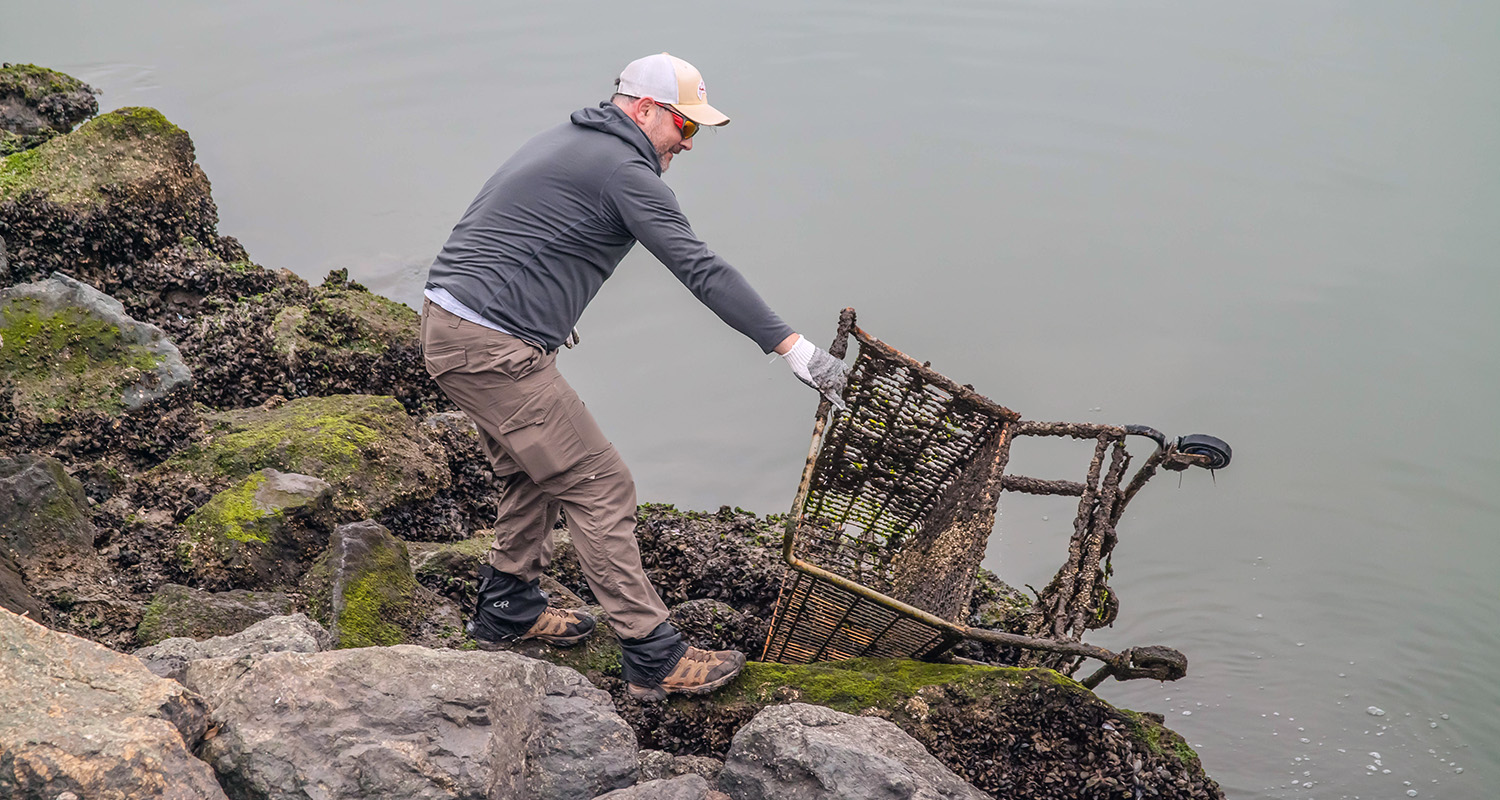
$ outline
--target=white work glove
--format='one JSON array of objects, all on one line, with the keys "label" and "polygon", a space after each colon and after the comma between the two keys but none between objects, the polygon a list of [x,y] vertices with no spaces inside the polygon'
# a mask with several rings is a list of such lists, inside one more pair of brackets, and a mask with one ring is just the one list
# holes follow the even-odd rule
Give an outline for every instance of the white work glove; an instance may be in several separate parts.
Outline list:
[{"label": "white work glove", "polygon": [[814,345],[805,337],[799,335],[798,339],[783,356],[796,377],[804,383],[818,391],[841,410],[847,408],[841,397],[847,381],[848,368],[844,363]]}]

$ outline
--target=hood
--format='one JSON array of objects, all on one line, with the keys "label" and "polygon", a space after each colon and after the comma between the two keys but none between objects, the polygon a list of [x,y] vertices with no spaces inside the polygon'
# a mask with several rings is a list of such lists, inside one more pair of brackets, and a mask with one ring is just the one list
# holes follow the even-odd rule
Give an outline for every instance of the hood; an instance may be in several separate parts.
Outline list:
[{"label": "hood", "polygon": [[573,124],[609,133],[627,142],[647,160],[657,175],[661,174],[660,158],[645,132],[617,106],[611,102],[604,101],[596,108],[586,108],[573,112],[570,119]]}]

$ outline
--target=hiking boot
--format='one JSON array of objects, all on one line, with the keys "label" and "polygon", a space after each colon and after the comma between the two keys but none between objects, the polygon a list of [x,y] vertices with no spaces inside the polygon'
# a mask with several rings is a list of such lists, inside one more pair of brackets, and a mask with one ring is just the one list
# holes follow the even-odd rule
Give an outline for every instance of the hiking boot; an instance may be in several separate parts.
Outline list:
[{"label": "hiking boot", "polygon": [[646,687],[631,683],[627,684],[628,694],[637,700],[651,702],[663,700],[669,693],[701,695],[709,693],[729,683],[740,673],[746,662],[746,656],[737,650],[706,651],[690,646],[676,665],[657,687]]},{"label": "hiking boot", "polygon": [[470,632],[474,637],[480,649],[492,651],[506,649],[517,641],[538,640],[557,647],[571,647],[589,636],[597,624],[593,616],[582,610],[547,607],[526,633],[512,640],[490,640],[482,638],[471,627]]}]

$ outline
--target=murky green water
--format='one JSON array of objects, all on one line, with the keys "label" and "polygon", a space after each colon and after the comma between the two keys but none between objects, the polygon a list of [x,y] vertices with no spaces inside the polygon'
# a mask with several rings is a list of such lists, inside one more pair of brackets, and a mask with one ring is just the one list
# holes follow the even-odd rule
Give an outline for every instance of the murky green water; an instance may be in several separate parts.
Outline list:
[{"label": "murky green water", "polygon": [[[855,305],[866,329],[1031,418],[1149,423],[1170,433],[1213,432],[1236,446],[1229,471],[1158,479],[1126,516],[1116,557],[1121,621],[1093,637],[1102,646],[1166,643],[1189,653],[1192,674],[1174,685],[1105,685],[1112,702],[1166,713],[1233,797],[1491,798],[1500,782],[1500,692],[1491,674],[1500,653],[1499,455],[1500,302],[1500,5],[1487,2],[1023,2],[665,5],[390,3],[123,4],[52,1],[0,10],[0,59],[49,64],[102,88],[102,106],[154,105],[191,132],[221,208],[222,230],[240,237],[257,261],[314,278],[341,266],[378,291],[414,303],[428,262],[482,181],[522,140],[607,95],[612,76],[631,58],[664,48],[697,63],[733,125],[704,135],[668,176],[700,234],[746,273],[782,316],[820,342],[830,338],[839,307]],[[729,503],[769,513],[792,500],[815,397],[702,308],[645,253],[635,253],[589,311],[563,368],[632,465],[643,497],[703,508]],[[1068,504],[1007,498],[988,564],[1014,583],[1041,585],[1065,555]],[[1013,467],[1042,477],[1081,477],[1084,454],[1018,446]]]}]

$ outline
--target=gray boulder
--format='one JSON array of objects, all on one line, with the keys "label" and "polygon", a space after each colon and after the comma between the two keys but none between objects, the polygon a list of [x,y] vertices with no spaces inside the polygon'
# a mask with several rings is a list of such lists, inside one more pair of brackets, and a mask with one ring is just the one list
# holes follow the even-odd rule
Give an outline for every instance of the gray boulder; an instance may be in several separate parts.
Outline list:
[{"label": "gray boulder", "polygon": [[266,800],[364,798],[516,798],[520,800],[586,800],[636,782],[637,756],[634,735],[617,714],[607,694],[592,687],[576,672],[510,653],[459,652],[404,645],[311,653],[284,652],[244,657],[190,661],[182,681],[209,700],[219,732],[201,751],[233,795]]},{"label": "gray boulder", "polygon": [[202,639],[235,634],[267,618],[292,613],[293,600],[284,593],[241,590],[210,592],[175,584],[165,584],[154,593],[136,633],[138,643],[147,647],[172,638]]},{"label": "gray boulder", "polygon": [[0,457],[0,550],[13,562],[31,595],[43,601],[70,603],[81,595],[89,595],[102,574],[103,565],[93,548],[95,529],[87,513],[88,504],[81,484],[67,473],[62,464],[53,458],[24,454],[11,457]]},{"label": "gray boulder", "polygon": [[890,722],[876,718],[851,716],[825,707],[797,703],[767,708],[736,733],[720,777],[720,788],[738,800],[984,800],[989,797],[957,777],[933,757],[921,745]]},{"label": "gray boulder", "polygon": [[149,647],[135,651],[134,655],[145,663],[149,670],[160,677],[181,680],[190,661],[207,658],[236,657],[274,652],[295,652],[312,653],[329,649],[332,643],[331,636],[323,627],[303,614],[267,618],[234,635],[214,637],[201,641],[183,637],[169,638]]},{"label": "gray boulder", "polygon": [[313,600],[313,615],[327,625],[339,648],[395,645],[406,642],[419,615],[418,585],[412,573],[410,559],[405,543],[395,537],[383,526],[370,520],[338,526],[329,540],[328,548],[307,573],[303,586]]},{"label": "gray boulder", "polygon": [[296,580],[326,545],[332,525],[332,484],[317,477],[265,468],[249,475],[213,497],[183,523],[182,565],[204,585],[214,587],[260,588]]},{"label": "gray boulder", "polygon": [[666,779],[649,780],[632,787],[613,791],[600,796],[595,800],[729,800],[728,796],[713,789],[707,780],[695,774]]},{"label": "gray boulder", "polygon": [[179,352],[158,327],[128,317],[119,301],[62,273],[54,273],[47,280],[0,289],[0,310],[5,316],[0,368],[16,385],[13,401],[19,411],[30,412],[43,422],[56,421],[67,411],[117,412],[136,409],[191,386],[192,377]]},{"label": "gray boulder", "polygon": [[88,641],[49,629],[0,609],[0,742],[0,797],[22,800],[51,800],[71,794],[83,798],[141,797],[181,799],[226,798],[208,765],[191,755],[208,730],[208,710],[202,699],[179,684],[153,676],[139,661]]},{"label": "gray boulder", "polygon": [[[596,688],[579,674],[568,670],[577,679],[552,690],[536,706],[535,719],[529,727],[536,729],[531,746],[533,754],[528,758],[526,790],[535,798],[586,800],[612,788],[631,785],[638,777],[638,759],[636,739],[632,730],[617,714],[609,694]],[[504,739],[496,738],[495,745],[503,747]],[[515,695],[512,689],[501,696]]]}]

